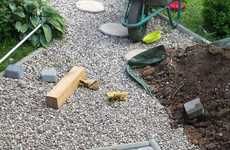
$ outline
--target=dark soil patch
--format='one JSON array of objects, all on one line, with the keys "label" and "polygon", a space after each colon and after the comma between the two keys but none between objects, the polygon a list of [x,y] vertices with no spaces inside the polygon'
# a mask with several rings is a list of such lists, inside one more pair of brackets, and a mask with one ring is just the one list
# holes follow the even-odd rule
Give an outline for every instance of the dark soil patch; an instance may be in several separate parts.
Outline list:
[{"label": "dark soil patch", "polygon": [[[223,58],[222,55],[212,55],[207,52],[208,46],[202,45],[194,45],[196,46],[189,47],[184,50],[182,49],[174,50],[176,49],[168,49],[167,52],[168,58],[156,66],[149,66],[139,71],[147,82],[152,85],[156,92],[156,95],[164,106],[166,107],[173,121],[172,126],[176,127],[179,125],[183,125],[189,138],[193,144],[199,145],[202,150],[230,150],[230,60]],[[192,120],[187,118],[184,111],[183,104],[197,97],[199,97],[207,113],[206,115]]]}]

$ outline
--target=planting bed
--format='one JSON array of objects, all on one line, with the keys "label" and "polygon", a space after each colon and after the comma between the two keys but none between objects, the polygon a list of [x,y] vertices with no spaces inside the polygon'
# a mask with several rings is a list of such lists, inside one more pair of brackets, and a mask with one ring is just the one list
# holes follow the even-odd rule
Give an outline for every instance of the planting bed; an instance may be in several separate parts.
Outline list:
[{"label": "planting bed", "polygon": [[[230,150],[230,75],[230,60],[224,58],[220,55],[212,55],[208,53],[209,46],[203,45],[196,45],[183,49],[168,49],[167,52],[168,58],[156,66],[149,66],[139,71],[147,82],[152,85],[161,103],[166,107],[171,118],[173,120],[171,124],[174,128],[183,125],[189,138],[193,144],[199,145],[201,149],[208,150]],[[188,119],[184,111],[183,104],[197,97],[200,97],[206,111],[205,115],[201,117],[193,119]]]}]

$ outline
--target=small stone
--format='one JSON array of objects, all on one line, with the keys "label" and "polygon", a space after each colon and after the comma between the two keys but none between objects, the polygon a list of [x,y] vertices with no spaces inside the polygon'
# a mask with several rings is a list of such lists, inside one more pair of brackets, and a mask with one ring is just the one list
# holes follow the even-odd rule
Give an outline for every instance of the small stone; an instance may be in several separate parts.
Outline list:
[{"label": "small stone", "polygon": [[125,27],[121,25],[123,24],[117,23],[107,23],[102,25],[101,25],[99,29],[101,32],[107,35],[121,37],[127,37],[128,35],[128,29]]},{"label": "small stone", "polygon": [[206,148],[209,150],[210,149],[211,150],[216,148],[216,144],[212,143],[211,143],[207,145],[206,144]]},{"label": "small stone", "polygon": [[222,53],[225,58],[230,59],[230,49],[224,49]]},{"label": "small stone", "polygon": [[42,70],[41,75],[41,79],[42,81],[51,82],[56,82],[57,80],[57,71],[53,68],[48,68],[50,69],[46,69]]},{"label": "small stone", "polygon": [[139,148],[136,150],[154,150],[152,147],[148,146],[146,147]]},{"label": "small stone", "polygon": [[13,64],[14,65],[9,65],[6,69],[4,76],[8,78],[19,79],[23,77],[24,75],[24,68],[22,66]]},{"label": "small stone", "polygon": [[18,86],[21,88],[25,88],[27,84],[27,82],[26,82],[22,80],[23,81],[19,81],[18,84]]},{"label": "small stone", "polygon": [[214,45],[210,45],[206,48],[208,48],[208,52],[214,55],[218,54],[223,53],[223,49]]},{"label": "small stone", "polygon": [[92,0],[82,0],[78,1],[76,5],[77,5],[77,7],[79,10],[88,12],[92,13],[96,13],[103,12],[105,10],[104,5],[103,3]]},{"label": "small stone", "polygon": [[155,78],[152,76],[147,76],[143,78],[148,81],[151,81]]},{"label": "small stone", "polygon": [[190,101],[184,104],[185,111],[188,116],[190,119],[195,118],[204,114],[204,109],[203,105],[200,101],[200,98],[196,98],[196,99]]},{"label": "small stone", "polygon": [[190,142],[193,142],[191,143],[196,145],[200,143],[199,142],[197,139],[194,139]]}]

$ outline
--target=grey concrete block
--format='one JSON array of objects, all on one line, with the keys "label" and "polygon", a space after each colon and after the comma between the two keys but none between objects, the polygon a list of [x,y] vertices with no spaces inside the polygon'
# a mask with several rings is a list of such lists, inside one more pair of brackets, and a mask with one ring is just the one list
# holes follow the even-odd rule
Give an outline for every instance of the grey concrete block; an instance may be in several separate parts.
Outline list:
[{"label": "grey concrete block", "polygon": [[197,99],[194,99],[184,104],[185,111],[188,116],[190,119],[200,116],[204,114],[204,109],[203,105],[200,100],[200,98],[195,98]]},{"label": "grey concrete block", "polygon": [[57,80],[57,71],[53,68],[49,68],[47,69],[43,69],[41,73],[41,79],[42,81],[51,82],[56,82]]},{"label": "grey concrete block", "polygon": [[19,79],[23,77],[24,76],[24,72],[25,70],[22,66],[13,64],[14,65],[9,65],[6,69],[4,75],[4,76],[8,78]]}]

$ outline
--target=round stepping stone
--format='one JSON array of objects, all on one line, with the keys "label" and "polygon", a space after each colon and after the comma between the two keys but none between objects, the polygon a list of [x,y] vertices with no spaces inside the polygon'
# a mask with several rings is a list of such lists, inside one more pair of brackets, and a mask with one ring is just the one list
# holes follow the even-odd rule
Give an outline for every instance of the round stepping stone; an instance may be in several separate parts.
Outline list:
[{"label": "round stepping stone", "polygon": [[117,23],[108,23],[101,25],[99,29],[101,32],[107,35],[115,36],[120,37],[127,37],[128,35],[128,29],[125,27],[121,25],[123,24]]},{"label": "round stepping stone", "polygon": [[103,12],[105,9],[103,3],[92,0],[81,0],[77,2],[77,7],[79,10],[88,12],[92,13],[96,13]]}]

